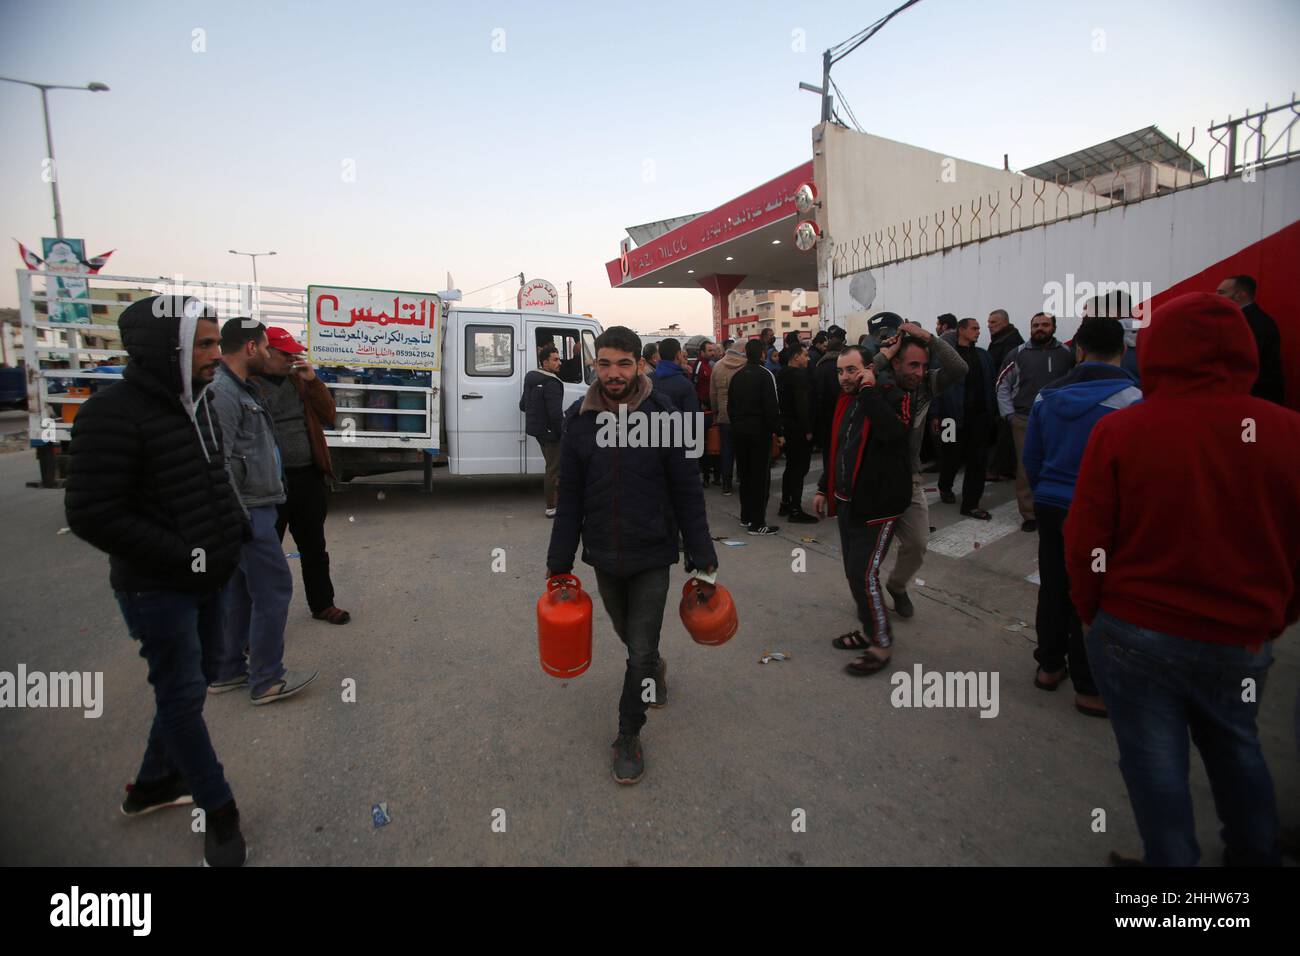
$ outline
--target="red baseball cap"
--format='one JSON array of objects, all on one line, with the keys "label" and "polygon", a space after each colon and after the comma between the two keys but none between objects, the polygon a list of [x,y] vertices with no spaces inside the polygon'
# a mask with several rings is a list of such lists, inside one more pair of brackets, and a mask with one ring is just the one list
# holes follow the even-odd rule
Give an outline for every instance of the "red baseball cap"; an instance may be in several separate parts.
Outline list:
[{"label": "red baseball cap", "polygon": [[306,352],[306,347],[296,341],[288,331],[279,327],[269,327],[267,331],[268,347],[276,349],[289,354],[296,354]]}]

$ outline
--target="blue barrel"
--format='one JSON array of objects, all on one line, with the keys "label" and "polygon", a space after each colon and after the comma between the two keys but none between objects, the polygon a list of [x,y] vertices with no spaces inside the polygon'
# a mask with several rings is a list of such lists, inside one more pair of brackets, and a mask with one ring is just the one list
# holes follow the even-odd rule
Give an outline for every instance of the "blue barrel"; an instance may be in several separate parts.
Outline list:
[{"label": "blue barrel", "polygon": [[[425,410],[427,393],[415,391],[397,393],[397,408],[402,409]],[[424,417],[412,415],[396,416],[398,431],[406,433],[418,433],[424,431],[426,421]],[[414,372],[406,372],[396,376],[397,384],[413,388],[423,387],[420,382],[421,374]]]},{"label": "blue barrel", "polygon": [[[366,390],[366,408],[391,409],[396,407],[396,393],[389,391]],[[371,414],[366,416],[366,429],[370,431],[391,432],[397,431],[397,418],[400,416]],[[378,372],[373,374],[369,384],[380,385],[391,385],[395,384],[390,373]]]}]

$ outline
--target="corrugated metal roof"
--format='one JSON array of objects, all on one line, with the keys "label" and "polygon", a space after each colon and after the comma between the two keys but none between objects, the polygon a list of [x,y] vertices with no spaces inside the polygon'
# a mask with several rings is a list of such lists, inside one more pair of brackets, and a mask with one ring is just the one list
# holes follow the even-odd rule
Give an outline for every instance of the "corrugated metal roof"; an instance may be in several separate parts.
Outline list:
[{"label": "corrugated metal roof", "polygon": [[639,247],[700,216],[700,214],[681,216],[645,224],[627,227],[626,231],[635,244]]},{"label": "corrugated metal roof", "polygon": [[1143,162],[1157,162],[1190,169],[1201,174],[1205,173],[1204,165],[1153,125],[1023,170],[1024,175],[1064,184],[1078,181]]}]

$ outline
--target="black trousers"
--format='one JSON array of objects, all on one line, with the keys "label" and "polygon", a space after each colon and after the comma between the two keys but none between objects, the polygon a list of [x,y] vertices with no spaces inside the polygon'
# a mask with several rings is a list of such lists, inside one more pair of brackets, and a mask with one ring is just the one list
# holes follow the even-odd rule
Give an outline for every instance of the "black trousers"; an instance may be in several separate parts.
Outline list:
[{"label": "black trousers", "polygon": [[[940,442],[940,469],[938,485],[942,492],[952,493],[954,479],[959,468],[965,467],[960,507],[964,511],[978,508],[984,490],[986,474],[989,422],[985,416],[972,417],[968,414],[963,425],[956,429],[955,442]],[[943,433],[943,425],[941,421],[941,440]]]},{"label": "black trousers", "polygon": [[850,516],[851,504],[845,501],[837,501],[837,515],[844,569],[857,608],[864,635],[868,636],[880,648],[892,647],[892,639],[887,612],[879,579],[880,568],[892,540],[896,517],[870,524]]},{"label": "black trousers", "polygon": [[767,432],[760,436],[739,435],[733,432],[736,469],[741,501],[741,520],[751,526],[765,525],[766,508],[770,494],[771,434]]},{"label": "black trousers", "polygon": [[801,504],[804,480],[809,472],[812,452],[812,443],[801,434],[791,433],[787,434],[785,448],[787,464],[782,481],[782,501],[801,509]]},{"label": "black trousers", "polygon": [[1010,423],[1000,418],[996,425],[997,431],[996,440],[990,450],[989,455],[988,474],[993,474],[1005,478],[1016,476],[1018,459],[1016,453],[1014,440]]},{"label": "black trousers", "polygon": [[328,489],[323,475],[313,464],[305,467],[285,469],[286,502],[278,506],[276,532],[282,542],[286,528],[292,533],[299,554],[305,592],[310,610],[314,614],[334,606],[334,591],[329,572],[329,561],[324,533],[324,526],[328,509]]},{"label": "black trousers", "polygon": [[1089,666],[1082,628],[1069,594],[1069,582],[1066,568],[1063,526],[1068,514],[1066,510],[1035,502],[1035,515],[1038,522],[1038,541],[1040,582],[1035,623],[1038,645],[1034,655],[1041,668],[1051,674],[1068,666],[1076,693],[1095,696],[1098,692]]},{"label": "black trousers", "polygon": [[655,681],[660,663],[659,648],[662,623],[668,593],[669,567],[649,569],[623,578],[596,568],[597,587],[605,609],[619,637],[627,647],[628,655],[623,688],[619,704],[619,734],[638,734],[645,723],[650,700],[657,692]]}]

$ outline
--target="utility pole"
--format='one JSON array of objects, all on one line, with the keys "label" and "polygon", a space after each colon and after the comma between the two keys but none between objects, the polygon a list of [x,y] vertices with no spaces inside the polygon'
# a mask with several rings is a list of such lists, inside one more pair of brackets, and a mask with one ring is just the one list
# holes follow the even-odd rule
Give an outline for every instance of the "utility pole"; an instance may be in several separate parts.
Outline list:
[{"label": "utility pole", "polygon": [[567,301],[566,308],[567,314],[573,314],[572,299],[572,281],[570,280],[566,282],[566,291]]}]

